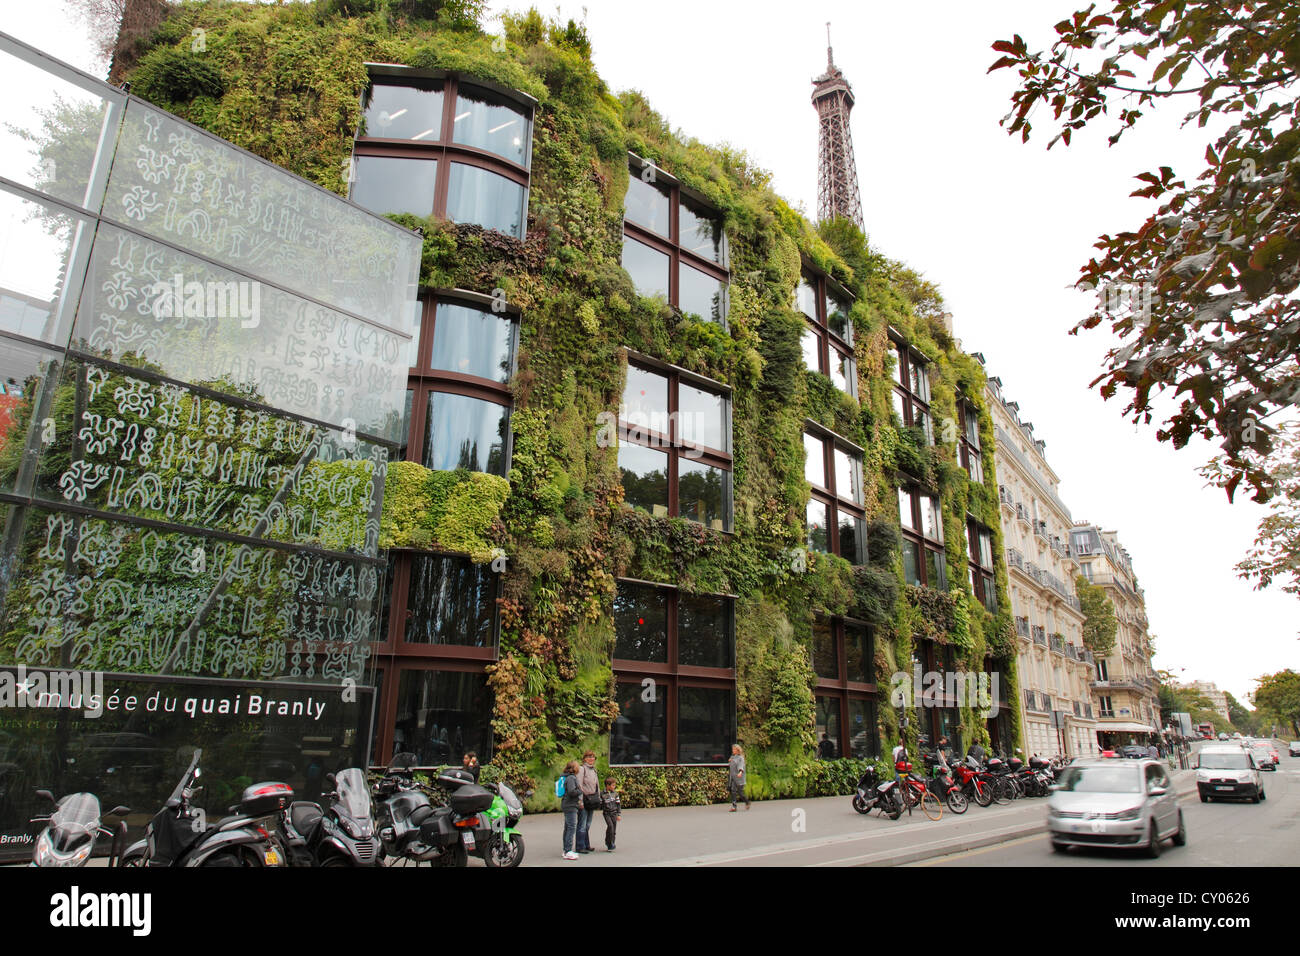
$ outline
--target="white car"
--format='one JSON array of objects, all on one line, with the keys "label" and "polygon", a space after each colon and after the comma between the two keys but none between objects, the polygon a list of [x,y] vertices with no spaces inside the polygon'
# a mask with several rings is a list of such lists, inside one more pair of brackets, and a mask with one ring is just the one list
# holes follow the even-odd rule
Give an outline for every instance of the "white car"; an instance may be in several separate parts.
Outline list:
[{"label": "white car", "polygon": [[1274,748],[1270,742],[1257,740],[1250,745],[1249,750],[1254,756],[1260,769],[1276,771],[1277,766],[1273,756]]},{"label": "white car", "polygon": [[1290,741],[1288,748],[1288,756],[1295,757],[1300,755],[1300,741]]},{"label": "white car", "polygon": [[1231,746],[1204,747],[1198,754],[1196,771],[1198,792],[1202,803],[1225,798],[1246,798],[1257,804],[1266,798],[1260,770],[1255,751]]}]

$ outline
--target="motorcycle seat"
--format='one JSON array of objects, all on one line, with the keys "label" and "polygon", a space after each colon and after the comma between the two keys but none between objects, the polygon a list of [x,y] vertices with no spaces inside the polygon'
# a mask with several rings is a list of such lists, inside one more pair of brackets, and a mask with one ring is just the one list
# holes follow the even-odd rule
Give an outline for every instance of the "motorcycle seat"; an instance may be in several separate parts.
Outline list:
[{"label": "motorcycle seat", "polygon": [[409,818],[409,823],[414,826],[418,826],[434,812],[434,806],[426,804],[416,808],[411,814]]},{"label": "motorcycle seat", "polygon": [[306,801],[297,801],[290,805],[289,813],[291,824],[298,833],[304,837],[308,837],[319,824],[323,816],[321,808],[316,804]]}]

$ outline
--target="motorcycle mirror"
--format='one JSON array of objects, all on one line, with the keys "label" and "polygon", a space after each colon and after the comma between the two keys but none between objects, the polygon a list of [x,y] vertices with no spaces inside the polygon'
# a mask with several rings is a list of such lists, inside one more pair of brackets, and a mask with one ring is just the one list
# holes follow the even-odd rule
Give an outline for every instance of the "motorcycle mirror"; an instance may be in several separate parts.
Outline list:
[{"label": "motorcycle mirror", "polygon": [[325,778],[328,783],[332,786],[336,784],[336,778],[334,773],[328,773]]},{"label": "motorcycle mirror", "polygon": [[36,796],[43,798],[51,802],[56,802],[54,797],[51,791],[43,789],[35,790]]},{"label": "motorcycle mirror", "polygon": [[131,812],[129,807],[119,805],[108,812],[109,817],[116,815],[120,816],[125,815]]}]

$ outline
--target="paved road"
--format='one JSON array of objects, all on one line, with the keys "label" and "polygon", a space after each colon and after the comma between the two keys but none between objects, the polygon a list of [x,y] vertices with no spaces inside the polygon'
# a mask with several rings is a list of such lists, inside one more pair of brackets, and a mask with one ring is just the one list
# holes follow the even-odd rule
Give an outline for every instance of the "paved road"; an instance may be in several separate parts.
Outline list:
[{"label": "paved road", "polygon": [[1160,858],[1148,859],[1130,850],[1103,848],[1076,848],[1063,855],[1052,852],[1046,834],[1024,837],[994,846],[954,854],[913,864],[919,866],[995,867],[1000,866],[1112,866],[1116,865],[1222,867],[1261,865],[1294,866],[1300,841],[1300,758],[1289,758],[1283,746],[1279,771],[1262,773],[1267,799],[1258,805],[1243,801],[1202,804],[1194,792],[1181,801],[1188,832],[1188,844],[1181,848],[1165,843]]}]

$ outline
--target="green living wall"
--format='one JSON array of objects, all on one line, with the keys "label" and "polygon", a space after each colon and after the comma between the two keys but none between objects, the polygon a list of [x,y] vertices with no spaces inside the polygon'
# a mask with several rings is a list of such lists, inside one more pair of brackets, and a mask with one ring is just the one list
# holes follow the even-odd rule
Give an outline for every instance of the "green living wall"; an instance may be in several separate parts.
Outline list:
[{"label": "green living wall", "polygon": [[[901,716],[889,701],[890,675],[909,667],[912,639],[926,637],[958,648],[958,666],[981,671],[990,655],[1011,701],[1016,702],[1015,655],[997,504],[992,432],[980,363],[960,352],[940,321],[942,301],[918,275],[869,248],[863,234],[842,220],[815,227],[772,192],[768,176],[743,153],[682,138],[638,93],[612,94],[592,69],[589,43],[581,25],[549,23],[535,12],[506,18],[504,39],[481,31],[475,4],[360,0],[315,4],[182,3],[130,60],[133,92],[342,195],[369,61],[452,70],[519,89],[537,98],[527,238],[524,242],[477,227],[409,216],[392,218],[424,233],[422,282],[429,286],[503,291],[522,314],[509,482],[403,464],[389,472],[383,544],[451,550],[485,561],[504,555],[499,661],[489,669],[495,700],[493,769],[535,791],[535,807],[553,805],[549,783],[567,760],[588,748],[607,755],[609,727],[617,715],[611,666],[615,581],[624,576],[670,583],[686,591],[736,594],[737,734],[748,750],[753,796],[797,796],[846,792],[860,767],[856,761],[815,759],[811,638],[814,613],[849,614],[876,625],[879,737],[885,751],[897,741]],[[599,414],[618,409],[626,372],[625,346],[655,356],[732,387],[734,534],[726,535],[680,519],[657,518],[624,509],[616,449],[597,441]],[[722,215],[730,246],[731,281],[727,331],[636,294],[619,262],[630,149],[705,196]],[[862,568],[822,553],[791,559],[804,540],[803,422],[809,417],[864,448],[869,560]],[[959,393],[979,408],[986,481],[969,484],[951,443],[930,449],[891,415],[889,327],[931,359],[933,412],[949,438]],[[861,403],[803,367],[799,343],[803,320],[791,307],[804,258],[851,290]],[[951,593],[920,591],[903,583],[895,490],[900,479],[919,483],[942,499]],[[726,786],[723,768],[617,768],[630,806],[720,800]],[[990,614],[968,593],[966,514],[994,529],[1000,613]],[[983,717],[963,709],[964,738],[988,741]]]}]

